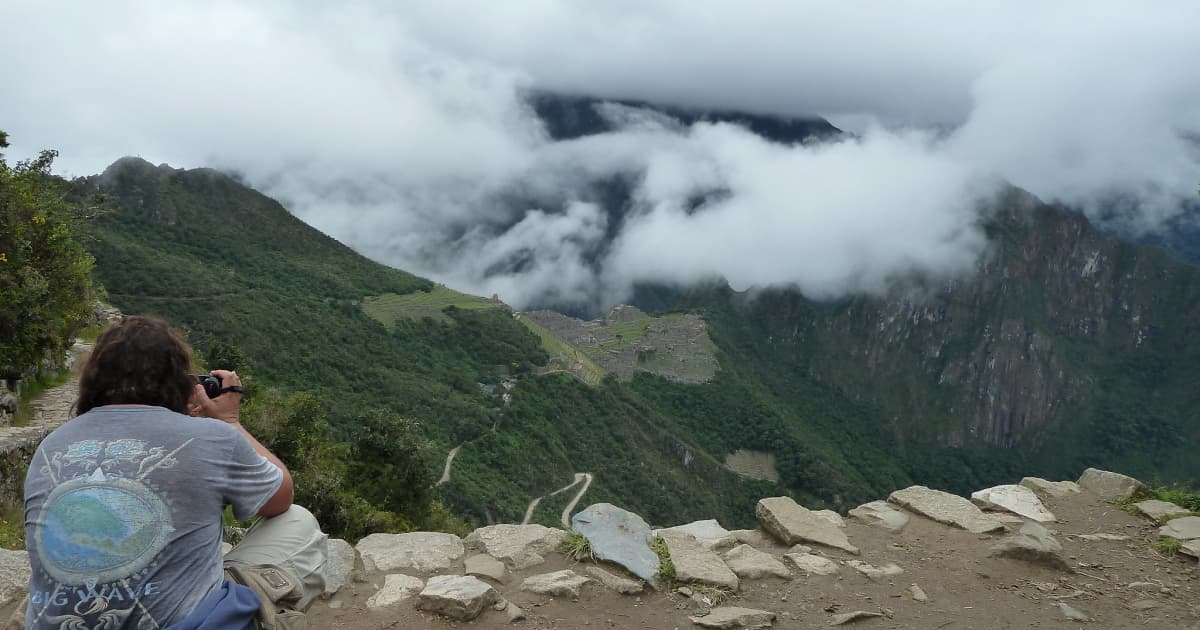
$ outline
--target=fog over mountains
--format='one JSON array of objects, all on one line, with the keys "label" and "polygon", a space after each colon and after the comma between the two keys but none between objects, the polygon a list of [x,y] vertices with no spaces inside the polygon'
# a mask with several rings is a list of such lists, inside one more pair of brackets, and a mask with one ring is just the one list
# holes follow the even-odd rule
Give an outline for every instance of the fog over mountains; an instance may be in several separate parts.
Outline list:
[{"label": "fog over mountains", "polygon": [[[498,293],[512,304],[618,302],[636,282],[679,283],[720,276],[737,288],[787,284],[819,299],[887,289],[898,277],[949,277],[969,271],[986,248],[976,203],[992,196],[1006,181],[1142,234],[1179,214],[1200,180],[1200,86],[1193,64],[1200,56],[1200,6],[1194,2],[912,2],[862,5],[840,2],[587,2],[536,0],[491,6],[444,0],[435,2],[261,3],[212,2],[4,5],[1,51],[11,61],[0,104],[0,126],[12,135],[11,158],[57,147],[66,173],[86,176],[126,153],[181,167],[207,166],[234,172],[320,229],[379,260],[475,293]],[[525,98],[534,90],[785,116],[821,116],[853,133],[820,143],[774,144],[737,125],[704,121],[688,124],[641,107],[601,106],[612,130],[581,138],[553,139]],[[616,181],[628,188],[629,204],[615,217],[603,194]]]}]

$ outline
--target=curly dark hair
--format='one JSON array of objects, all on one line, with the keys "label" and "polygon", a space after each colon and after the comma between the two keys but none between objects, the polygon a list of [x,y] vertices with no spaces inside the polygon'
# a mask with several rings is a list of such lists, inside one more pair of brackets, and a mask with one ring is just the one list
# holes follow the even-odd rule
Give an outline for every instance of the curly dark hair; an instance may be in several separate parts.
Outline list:
[{"label": "curly dark hair", "polygon": [[179,413],[187,413],[187,405],[197,382],[191,371],[191,349],[181,336],[160,319],[140,316],[128,316],[118,323],[110,326],[101,333],[92,352],[83,365],[80,376],[79,395],[75,405],[77,414],[82,414],[96,407],[114,404],[139,404],[164,407]]}]

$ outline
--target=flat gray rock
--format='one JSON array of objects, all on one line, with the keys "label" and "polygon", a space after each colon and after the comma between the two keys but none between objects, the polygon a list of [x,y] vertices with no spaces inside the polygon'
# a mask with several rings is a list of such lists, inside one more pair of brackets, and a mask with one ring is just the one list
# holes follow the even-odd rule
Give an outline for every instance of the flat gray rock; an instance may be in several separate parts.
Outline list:
[{"label": "flat gray rock", "polygon": [[663,532],[678,532],[691,535],[703,546],[708,550],[719,551],[731,548],[738,544],[738,540],[732,532],[722,527],[716,519],[697,521],[682,525],[653,531],[651,536],[661,536]]},{"label": "flat gray rock", "polygon": [[1200,539],[1191,540],[1182,542],[1180,549],[1179,548],[1180,553],[1196,558],[1200,561]]},{"label": "flat gray rock", "polygon": [[971,496],[972,502],[984,509],[1000,511],[1006,511],[1024,518],[1040,522],[1052,522],[1056,520],[1054,514],[1047,510],[1033,490],[1023,486],[1008,484],[992,487],[974,492]]},{"label": "flat gray rock", "polygon": [[498,598],[497,592],[489,585],[473,576],[440,575],[431,577],[417,597],[416,609],[436,613],[455,619],[465,621],[474,619],[486,608],[494,604]]},{"label": "flat gray rock", "polygon": [[788,578],[792,575],[783,563],[770,554],[760,551],[749,545],[742,544],[726,552],[723,556],[725,563],[739,578],[748,579],[758,579],[770,576],[784,578]]},{"label": "flat gray rock", "polygon": [[737,576],[722,559],[713,552],[706,549],[692,536],[677,532],[663,532],[662,539],[666,543],[675,572],[676,579],[683,582],[725,588],[735,591],[739,588],[739,580]]},{"label": "flat gray rock", "polygon": [[909,516],[893,508],[884,501],[877,500],[859,506],[849,511],[850,516],[861,520],[871,525],[895,532],[900,530],[909,523]]},{"label": "flat gray rock", "polygon": [[846,526],[843,517],[835,511],[827,509],[812,511],[813,514],[826,520],[837,527],[840,527],[844,528]]},{"label": "flat gray rock", "polygon": [[1083,489],[1097,495],[1107,500],[1124,500],[1129,498],[1139,490],[1145,489],[1145,485],[1136,479],[1118,473],[1091,468],[1084,470],[1077,484]]},{"label": "flat gray rock", "polygon": [[809,542],[844,550],[857,555],[860,550],[850,543],[844,531],[825,517],[818,515],[798,504],[789,497],[773,497],[760,499],[757,505],[756,514],[758,521],[764,530],[786,545]]},{"label": "flat gray rock", "polygon": [[1017,534],[1001,540],[991,548],[991,556],[1020,560],[1062,571],[1072,571],[1069,565],[1063,557],[1061,545],[1043,526],[1030,522],[1022,526]]},{"label": "flat gray rock", "polygon": [[368,609],[372,609],[392,606],[408,599],[421,592],[424,587],[423,581],[418,578],[402,574],[390,574],[385,576],[385,581],[383,586],[367,600],[366,605]]},{"label": "flat gray rock", "polygon": [[1168,536],[1183,541],[1187,541],[1196,539],[1200,539],[1200,517],[1196,516],[1186,516],[1188,517],[1177,518],[1170,521],[1163,526],[1159,528],[1158,536]]},{"label": "flat gray rock", "polygon": [[753,529],[732,530],[731,533],[739,544],[748,544],[757,548],[776,546],[779,543],[767,533],[760,528]]},{"label": "flat gray rock", "polygon": [[904,570],[894,563],[889,563],[878,567],[862,561],[853,560],[845,562],[846,564],[873,581],[877,581],[903,574]]},{"label": "flat gray rock", "polygon": [[587,538],[595,558],[616,563],[652,585],[659,569],[659,558],[650,548],[651,530],[644,520],[636,514],[607,503],[599,503],[590,506],[572,517],[572,529]]},{"label": "flat gray rock", "polygon": [[1055,482],[1036,477],[1025,477],[1018,484],[1030,489],[1042,497],[1059,498],[1079,493],[1081,490],[1078,484],[1072,481],[1059,481]]},{"label": "flat gray rock", "polygon": [[31,574],[31,568],[28,553],[23,551],[0,549],[0,606],[6,605],[12,601],[20,598],[28,592],[28,587]]},{"label": "flat gray rock", "polygon": [[330,537],[327,541],[328,559],[323,568],[325,583],[324,596],[330,597],[337,593],[345,584],[354,571],[357,557],[356,551],[347,541]]},{"label": "flat gray rock", "polygon": [[1061,614],[1067,619],[1074,621],[1086,622],[1091,621],[1091,618],[1085,613],[1063,602],[1058,602],[1057,606]]},{"label": "flat gray rock", "polygon": [[1189,515],[1190,511],[1173,503],[1159,500],[1145,500],[1133,504],[1136,509],[1144,515],[1154,520],[1179,515]]},{"label": "flat gray rock", "polygon": [[776,617],[774,613],[761,610],[727,606],[713,608],[707,615],[689,617],[690,621],[697,626],[722,630],[758,629],[771,627]]},{"label": "flat gray rock", "polygon": [[607,588],[614,591],[622,594],[631,595],[638,594],[644,591],[645,583],[640,580],[636,580],[621,576],[594,565],[589,565],[584,569],[588,575],[598,581]]},{"label": "flat gray rock", "polygon": [[807,574],[814,575],[834,575],[839,571],[839,567],[837,563],[827,558],[809,553],[788,553],[783,557],[800,571]]},{"label": "flat gray rock", "polygon": [[464,562],[464,573],[468,575],[473,575],[479,577],[485,577],[501,583],[506,582],[508,575],[508,569],[504,563],[486,554],[476,554],[466,558]]},{"label": "flat gray rock", "polygon": [[499,524],[476,529],[463,540],[468,547],[479,549],[517,570],[528,568],[543,563],[545,554],[556,551],[567,534],[565,531],[536,524],[521,525],[509,524]]},{"label": "flat gray rock", "polygon": [[549,596],[577,598],[583,585],[591,581],[588,577],[578,575],[573,570],[562,570],[555,572],[535,575],[527,577],[522,583],[521,589],[526,591]]},{"label": "flat gray rock", "polygon": [[858,610],[858,611],[836,614],[831,617],[830,622],[830,626],[837,626],[844,625],[849,623],[866,619],[884,617],[884,613]]},{"label": "flat gray rock", "polygon": [[465,552],[463,542],[459,537],[452,534],[433,532],[415,532],[400,534],[375,533],[362,538],[355,548],[363,560],[365,569],[370,572],[409,569],[423,572],[442,571],[449,569],[452,563],[462,557]]},{"label": "flat gray rock", "polygon": [[917,485],[901,490],[895,491],[889,496],[888,501],[901,506],[911,511],[941,523],[961,528],[973,533],[984,533],[1006,529],[1004,524],[991,516],[985,514],[975,505],[963,497]]}]

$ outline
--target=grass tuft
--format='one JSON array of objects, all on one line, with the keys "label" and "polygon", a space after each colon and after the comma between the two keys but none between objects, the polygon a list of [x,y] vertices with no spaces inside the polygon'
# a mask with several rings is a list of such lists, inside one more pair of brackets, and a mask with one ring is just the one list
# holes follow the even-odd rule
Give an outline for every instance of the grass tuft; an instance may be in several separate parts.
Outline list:
[{"label": "grass tuft", "polygon": [[1170,537],[1163,537],[1151,545],[1151,548],[1162,553],[1169,555],[1173,555],[1179,552],[1182,544],[1180,540]]},{"label": "grass tuft", "polygon": [[589,541],[586,537],[579,533],[574,531],[569,531],[560,546],[563,552],[577,561],[594,561],[595,557]]},{"label": "grass tuft", "polygon": [[664,540],[660,537],[656,537],[652,542],[650,546],[652,551],[659,557],[660,563],[658,573],[658,579],[663,583],[669,586],[674,584],[676,577],[675,568],[668,548]]}]

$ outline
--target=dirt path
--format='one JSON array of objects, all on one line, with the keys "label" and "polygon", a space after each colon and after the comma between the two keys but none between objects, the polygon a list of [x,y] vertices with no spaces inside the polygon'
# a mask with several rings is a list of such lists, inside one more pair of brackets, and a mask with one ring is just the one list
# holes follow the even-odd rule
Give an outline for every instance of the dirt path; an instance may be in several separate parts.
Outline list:
[{"label": "dirt path", "polygon": [[439,486],[449,482],[451,479],[451,467],[454,459],[463,445],[460,444],[449,451],[444,465],[444,469],[442,475],[435,485]]},{"label": "dirt path", "polygon": [[576,472],[571,483],[546,495],[540,496],[533,499],[528,506],[521,524],[529,524],[536,508],[543,498],[560,494],[582,483],[582,487],[562,511],[561,520],[564,528],[570,529],[569,517],[571,512],[588,489],[594,477],[591,473],[582,473]]},{"label": "dirt path", "polygon": [[[768,610],[778,615],[774,628],[829,628],[835,614],[861,610],[885,615],[844,626],[858,630],[1052,630],[1060,628],[1185,630],[1200,622],[1200,569],[1193,558],[1160,555],[1148,546],[1156,538],[1157,524],[1130,515],[1091,496],[1079,495],[1046,501],[1060,521],[1049,524],[1073,570],[1061,571],[1019,560],[992,557],[989,550],[1003,535],[979,535],[941,525],[913,514],[906,528],[894,533],[848,518],[845,531],[862,555],[817,546],[816,553],[837,562],[837,574],[825,576],[793,571],[790,578],[745,578],[726,605]],[[393,630],[397,628],[504,630],[600,630],[694,628],[688,617],[704,607],[673,590],[647,591],[635,597],[617,594],[594,582],[585,585],[578,597],[552,597],[521,590],[524,577],[566,569],[582,573],[585,567],[560,553],[550,553],[545,563],[512,572],[508,580],[492,584],[502,597],[524,609],[528,619],[513,626],[502,613],[487,609],[472,623],[457,622],[415,609],[412,600],[380,608],[368,608],[366,602],[384,582],[382,572],[361,572],[333,600],[320,600],[309,614],[309,627],[333,630]],[[893,562],[905,570],[902,575],[872,581],[842,562],[859,559],[878,566]],[[762,537],[752,545],[778,559],[790,548]],[[1073,623],[1064,618],[1059,601],[1078,609],[1094,620],[1088,623]],[[1117,535],[1117,540],[1088,540],[1080,536],[1099,532]],[[929,599],[917,602],[907,589],[916,582]],[[462,573],[461,562],[448,573]],[[425,578],[421,572],[404,571]]]}]

